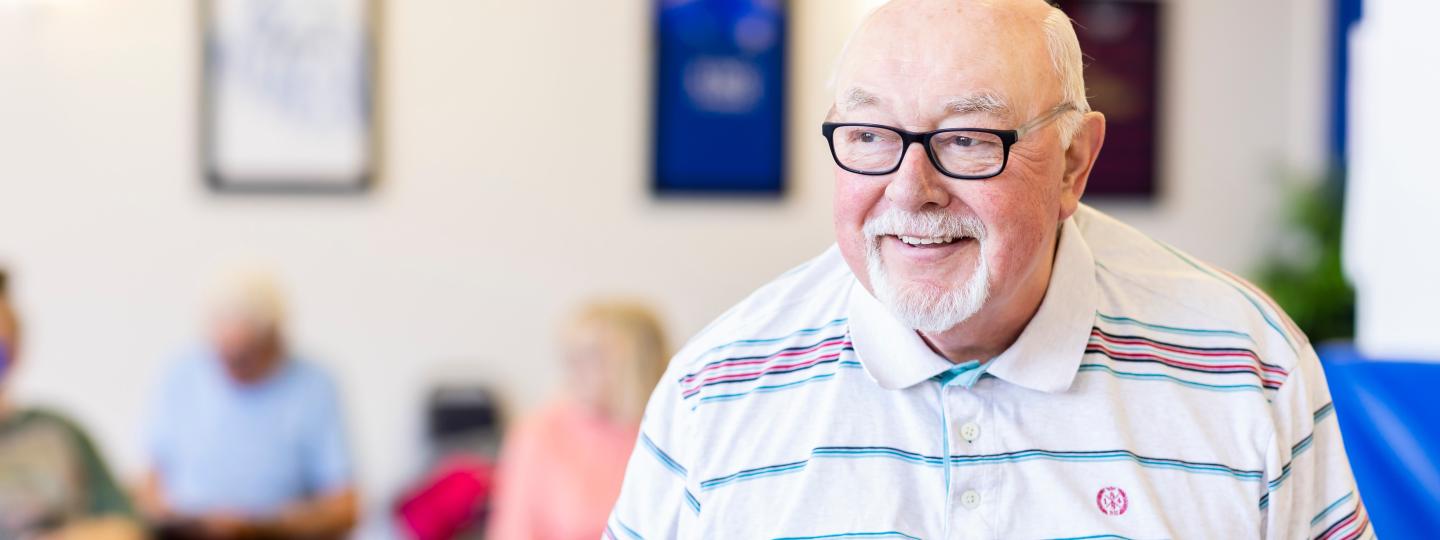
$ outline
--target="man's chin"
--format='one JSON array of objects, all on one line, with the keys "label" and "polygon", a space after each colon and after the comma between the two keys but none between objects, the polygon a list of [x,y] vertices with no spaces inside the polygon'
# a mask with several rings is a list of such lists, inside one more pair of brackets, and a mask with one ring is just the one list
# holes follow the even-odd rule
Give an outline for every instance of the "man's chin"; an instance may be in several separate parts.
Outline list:
[{"label": "man's chin", "polygon": [[895,268],[899,265],[886,265],[884,279],[895,292],[917,295],[927,295],[932,298],[937,298],[959,291],[968,281],[971,275],[937,275],[933,272],[920,271],[910,268]]},{"label": "man's chin", "polygon": [[895,300],[904,302],[908,305],[932,309],[953,292],[953,287],[947,287],[925,281],[902,281],[896,280],[888,283],[891,290],[891,295]]},{"label": "man's chin", "polygon": [[928,333],[942,333],[957,327],[974,317],[980,307],[965,302],[939,301],[928,298],[910,298],[887,302],[887,306],[904,325],[916,331]]},{"label": "man's chin", "polygon": [[984,305],[988,297],[988,279],[973,283],[975,275],[937,277],[929,274],[913,275],[895,275],[898,269],[882,260],[871,276],[872,292],[902,323],[913,329],[924,332],[942,332],[955,327],[974,316]]}]

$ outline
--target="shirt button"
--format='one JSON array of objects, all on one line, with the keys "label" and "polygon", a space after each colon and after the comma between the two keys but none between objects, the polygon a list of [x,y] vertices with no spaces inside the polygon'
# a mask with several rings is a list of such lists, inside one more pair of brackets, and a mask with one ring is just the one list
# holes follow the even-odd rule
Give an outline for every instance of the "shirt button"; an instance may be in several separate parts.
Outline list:
[{"label": "shirt button", "polygon": [[968,490],[961,495],[961,502],[964,507],[968,509],[975,509],[980,505],[981,499],[980,494],[974,490]]},{"label": "shirt button", "polygon": [[966,422],[961,428],[960,433],[963,439],[969,442],[974,442],[980,435],[980,426],[974,422]]}]

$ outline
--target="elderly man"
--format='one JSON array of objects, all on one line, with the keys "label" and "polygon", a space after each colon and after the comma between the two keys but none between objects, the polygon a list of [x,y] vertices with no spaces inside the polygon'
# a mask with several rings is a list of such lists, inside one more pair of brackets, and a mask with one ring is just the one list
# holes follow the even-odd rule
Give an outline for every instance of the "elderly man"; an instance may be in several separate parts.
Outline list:
[{"label": "elderly man", "polygon": [[337,392],[331,379],[315,365],[292,358],[285,346],[283,331],[283,303],[274,279],[263,273],[238,273],[225,280],[216,293],[209,345],[189,354],[172,369],[156,397],[148,441],[152,469],[142,490],[141,504],[163,527],[164,533],[173,537],[218,539],[263,538],[337,538],[346,533],[356,521],[357,504],[351,463],[347,452]]},{"label": "elderly man", "polygon": [[1086,104],[1078,42],[1066,15],[1039,0],[895,0],[868,18],[847,46],[837,73],[833,109],[822,129],[834,158],[836,247],[760,289],[698,335],[677,355],[653,396],[608,531],[619,538],[956,538],[1359,537],[1369,533],[1319,365],[1310,345],[1278,309],[1248,283],[1187,256],[1079,203],[1103,139],[1106,121]]}]

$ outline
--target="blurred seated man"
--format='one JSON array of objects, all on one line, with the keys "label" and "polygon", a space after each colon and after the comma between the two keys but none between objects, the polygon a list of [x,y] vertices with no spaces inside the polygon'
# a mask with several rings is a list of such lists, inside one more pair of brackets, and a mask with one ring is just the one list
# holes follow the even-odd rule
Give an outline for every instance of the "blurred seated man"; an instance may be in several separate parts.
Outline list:
[{"label": "blurred seated man", "polygon": [[148,439],[151,469],[141,489],[142,508],[161,525],[161,536],[214,539],[263,538],[333,538],[343,536],[357,521],[356,494],[336,389],[330,378],[316,365],[298,360],[287,351],[283,331],[283,301],[274,280],[265,274],[232,275],[216,292],[208,343],[185,356],[170,371],[156,394]]},{"label": "blurred seated man", "polygon": [[7,399],[4,389],[15,369],[20,348],[20,322],[7,298],[5,273],[0,269],[0,539],[53,538],[128,539],[139,537],[129,502],[117,485],[88,437],[76,424],[56,413],[34,408],[17,408]]}]

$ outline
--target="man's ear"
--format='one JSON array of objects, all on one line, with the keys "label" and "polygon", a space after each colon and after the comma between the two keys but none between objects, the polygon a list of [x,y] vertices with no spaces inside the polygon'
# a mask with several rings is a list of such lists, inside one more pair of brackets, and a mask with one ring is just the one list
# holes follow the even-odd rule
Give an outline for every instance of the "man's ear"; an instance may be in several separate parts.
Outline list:
[{"label": "man's ear", "polygon": [[1061,185],[1060,210],[1059,220],[1063,221],[1075,212],[1086,187],[1089,175],[1103,145],[1106,128],[1105,116],[1101,113],[1092,111],[1085,114],[1079,127],[1073,137],[1070,145],[1064,152],[1065,162]]}]

